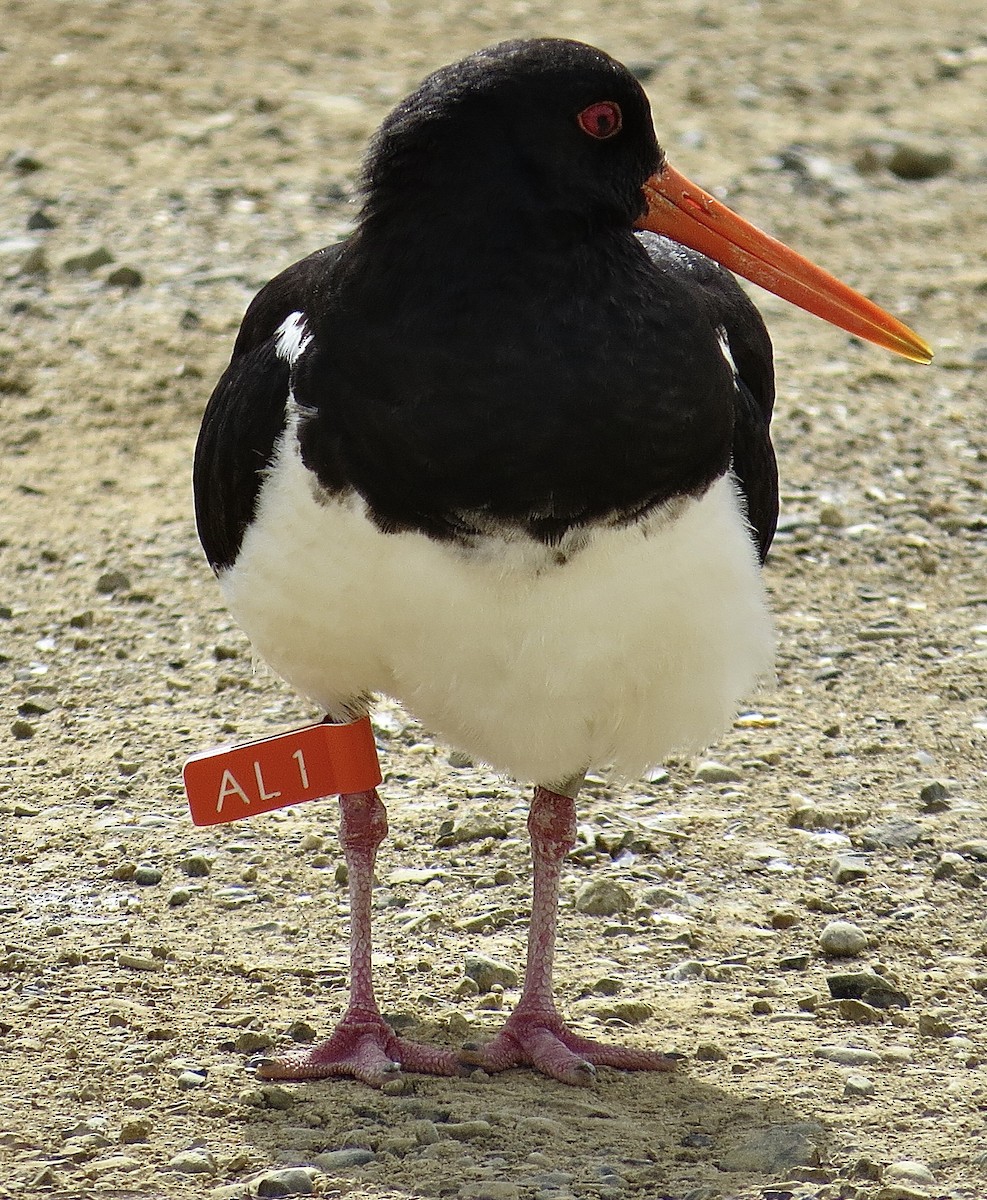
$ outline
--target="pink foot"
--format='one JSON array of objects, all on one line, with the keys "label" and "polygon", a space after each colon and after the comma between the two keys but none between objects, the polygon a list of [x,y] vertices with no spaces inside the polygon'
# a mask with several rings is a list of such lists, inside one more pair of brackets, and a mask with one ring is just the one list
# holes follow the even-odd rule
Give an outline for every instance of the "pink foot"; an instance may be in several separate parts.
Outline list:
[{"label": "pink foot", "polygon": [[530,1066],[548,1076],[570,1085],[589,1086],[594,1082],[598,1064],[627,1070],[673,1071],[678,1063],[675,1056],[600,1043],[571,1033],[557,1012],[550,1010],[519,1010],[510,1016],[494,1039],[485,1045],[467,1043],[458,1056],[461,1062],[495,1073],[514,1066]]},{"label": "pink foot", "polygon": [[313,1047],[288,1053],[275,1059],[265,1059],[258,1064],[257,1073],[261,1079],[304,1080],[343,1076],[356,1078],[373,1087],[380,1088],[390,1082],[402,1079],[402,1069],[414,1072],[448,1076],[463,1073],[458,1058],[454,1052],[418,1043],[398,1037],[378,1012],[349,1008],[329,1039]]}]

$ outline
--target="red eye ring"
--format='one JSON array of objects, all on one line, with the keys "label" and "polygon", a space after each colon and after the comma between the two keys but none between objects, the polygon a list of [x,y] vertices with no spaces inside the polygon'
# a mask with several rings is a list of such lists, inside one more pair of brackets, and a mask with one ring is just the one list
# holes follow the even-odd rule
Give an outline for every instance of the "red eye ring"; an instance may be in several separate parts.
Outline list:
[{"label": "red eye ring", "polygon": [[610,138],[619,132],[622,126],[622,115],[619,105],[609,100],[592,104],[580,112],[577,117],[578,123],[583,132],[596,139],[603,140]]}]

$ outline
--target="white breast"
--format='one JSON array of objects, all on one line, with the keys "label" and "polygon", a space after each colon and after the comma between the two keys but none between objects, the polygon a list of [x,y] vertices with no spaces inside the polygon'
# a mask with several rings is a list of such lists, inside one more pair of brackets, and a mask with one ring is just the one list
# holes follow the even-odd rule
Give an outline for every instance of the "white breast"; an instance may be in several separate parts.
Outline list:
[{"label": "white breast", "polygon": [[367,519],[362,500],[328,501],[301,461],[291,429],[282,441],[236,563],[219,578],[225,599],[262,657],[297,690],[339,717],[371,692],[391,695],[446,741],[522,780],[553,783],[609,762],[630,777],[672,752],[697,750],[721,733],[748,688],[772,666],[772,631],[759,571],[736,485],[729,476],[718,481],[705,496],[636,526],[594,531],[567,561],[528,539],[486,541],[482,552],[435,542],[417,533],[383,534]]}]

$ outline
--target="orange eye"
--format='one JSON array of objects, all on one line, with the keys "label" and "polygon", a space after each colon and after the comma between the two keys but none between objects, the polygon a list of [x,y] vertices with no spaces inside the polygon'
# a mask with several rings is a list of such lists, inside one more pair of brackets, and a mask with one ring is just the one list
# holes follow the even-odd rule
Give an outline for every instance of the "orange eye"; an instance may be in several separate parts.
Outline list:
[{"label": "orange eye", "polygon": [[619,106],[613,102],[606,101],[594,103],[580,112],[577,119],[581,129],[588,135],[597,139],[608,139],[620,131],[622,124],[622,115]]}]

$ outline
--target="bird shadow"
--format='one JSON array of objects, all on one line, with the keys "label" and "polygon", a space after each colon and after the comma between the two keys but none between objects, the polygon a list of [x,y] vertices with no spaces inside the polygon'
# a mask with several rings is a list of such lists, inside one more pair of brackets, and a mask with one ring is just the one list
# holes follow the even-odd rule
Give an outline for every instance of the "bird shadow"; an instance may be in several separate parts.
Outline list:
[{"label": "bird shadow", "polygon": [[382,1199],[453,1196],[483,1200],[522,1200],[542,1194],[565,1200],[574,1194],[616,1199],[628,1191],[656,1200],[698,1200],[768,1196],[782,1200],[802,1181],[824,1182],[834,1176],[824,1168],[826,1135],[822,1125],[784,1099],[754,1097],[699,1078],[684,1063],[673,1073],[631,1073],[601,1068],[592,1088],[574,1088],[521,1068],[490,1077],[482,1072],[459,1079],[407,1076],[402,1094],[386,1095],[347,1079],[259,1086],[253,1100],[260,1105],[245,1121],[243,1136],[273,1169],[312,1164],[328,1177],[322,1186]]}]

